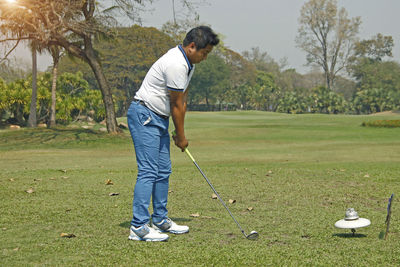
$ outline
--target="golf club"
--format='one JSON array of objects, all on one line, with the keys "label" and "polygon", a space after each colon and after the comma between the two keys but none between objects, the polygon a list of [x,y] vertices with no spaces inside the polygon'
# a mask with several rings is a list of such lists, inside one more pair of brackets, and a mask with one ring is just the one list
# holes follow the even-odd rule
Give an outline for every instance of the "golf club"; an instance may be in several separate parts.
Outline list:
[{"label": "golf club", "polygon": [[203,172],[187,148],[186,147],[185,151],[190,158],[193,162],[202,175],[214,192],[222,204],[229,213],[232,218],[240,229],[242,233],[247,239],[251,240],[255,240],[258,238],[259,234],[255,231],[251,231],[247,236],[243,229],[239,223],[235,218],[225,203],[221,198],[209,180]]}]

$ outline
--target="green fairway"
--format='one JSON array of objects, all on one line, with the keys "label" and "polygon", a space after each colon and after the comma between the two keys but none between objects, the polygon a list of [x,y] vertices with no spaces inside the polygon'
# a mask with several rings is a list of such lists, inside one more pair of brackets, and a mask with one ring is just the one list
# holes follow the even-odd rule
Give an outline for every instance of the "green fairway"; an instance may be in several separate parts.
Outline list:
[{"label": "green fairway", "polygon": [[[180,224],[187,224],[190,228],[190,234],[171,237],[167,243],[128,241],[133,189],[137,172],[133,146],[128,132],[118,136],[78,128],[0,130],[0,184],[1,204],[0,227],[0,266],[258,266],[400,266],[400,128],[361,127],[362,122],[374,120],[399,119],[399,116],[295,115],[250,111],[208,113],[190,112],[187,116],[185,127],[191,153],[224,200],[235,199],[235,204],[227,204],[246,232],[255,230],[261,235],[257,241],[246,240],[219,201],[211,198],[212,191],[186,154],[171,145],[172,170],[168,208],[170,217]],[[371,226],[360,229],[353,238],[350,231],[335,228],[334,223],[344,217],[346,208],[354,208],[361,217],[371,219]],[[390,233],[387,240],[378,239],[378,235],[385,227],[387,200],[393,192],[394,196]],[[75,238],[61,238],[60,233],[73,233]],[[113,185],[106,185],[106,179],[111,179]],[[200,217],[190,217],[197,212]]]}]

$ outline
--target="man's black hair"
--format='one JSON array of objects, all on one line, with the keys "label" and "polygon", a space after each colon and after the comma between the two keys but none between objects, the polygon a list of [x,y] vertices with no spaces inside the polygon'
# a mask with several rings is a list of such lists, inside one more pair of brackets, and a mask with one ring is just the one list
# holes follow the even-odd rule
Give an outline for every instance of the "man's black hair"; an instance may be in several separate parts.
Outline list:
[{"label": "man's black hair", "polygon": [[186,46],[193,42],[195,43],[197,50],[199,50],[204,48],[209,44],[213,46],[217,45],[219,43],[219,39],[215,33],[214,33],[210,27],[206,26],[200,26],[190,30],[187,34],[183,42],[183,46]]}]

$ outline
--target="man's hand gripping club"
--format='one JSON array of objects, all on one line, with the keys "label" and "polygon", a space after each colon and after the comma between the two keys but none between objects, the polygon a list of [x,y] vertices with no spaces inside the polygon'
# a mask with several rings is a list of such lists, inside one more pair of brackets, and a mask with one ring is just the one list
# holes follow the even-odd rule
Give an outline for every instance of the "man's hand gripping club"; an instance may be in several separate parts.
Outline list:
[{"label": "man's hand gripping club", "polygon": [[172,138],[174,141],[176,146],[180,148],[183,153],[188,145],[188,142],[186,138],[185,137],[184,135],[183,138],[179,138],[178,135],[177,136],[175,129],[172,133]]}]

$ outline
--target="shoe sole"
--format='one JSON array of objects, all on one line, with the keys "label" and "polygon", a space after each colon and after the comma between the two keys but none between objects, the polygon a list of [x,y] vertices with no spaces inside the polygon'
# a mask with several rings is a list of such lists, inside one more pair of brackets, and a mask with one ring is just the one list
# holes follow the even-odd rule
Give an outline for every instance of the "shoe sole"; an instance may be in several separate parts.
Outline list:
[{"label": "shoe sole", "polygon": [[184,234],[189,233],[189,229],[186,231],[174,231],[162,230],[157,227],[158,226],[153,226],[153,230],[154,229],[160,232],[165,233],[180,234]]},{"label": "shoe sole", "polygon": [[166,232],[174,234],[184,234],[189,233],[189,230],[185,231],[163,231]]},{"label": "shoe sole", "polygon": [[136,236],[134,237],[129,236],[128,238],[129,240],[138,241],[154,242],[161,242],[168,241],[169,237],[161,239],[143,239]]}]

